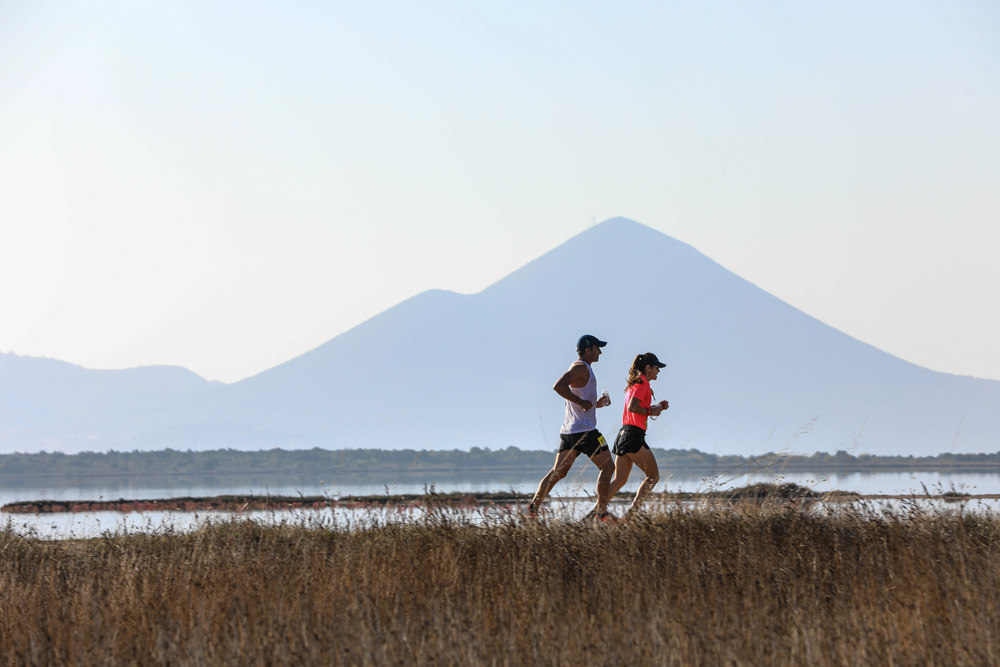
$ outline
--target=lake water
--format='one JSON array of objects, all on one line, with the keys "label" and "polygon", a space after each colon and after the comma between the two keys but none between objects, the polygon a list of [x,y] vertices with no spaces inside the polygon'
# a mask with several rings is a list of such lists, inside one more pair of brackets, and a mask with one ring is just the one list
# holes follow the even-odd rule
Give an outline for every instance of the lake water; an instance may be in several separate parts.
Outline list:
[{"label": "lake water", "polygon": [[[0,480],[0,504],[34,500],[64,500],[68,501],[200,497],[236,494],[287,496],[323,496],[335,499],[349,495],[420,494],[433,487],[437,492],[460,492],[513,491],[524,495],[533,493],[543,472],[530,475],[448,475],[425,473],[394,476],[390,481],[361,475],[342,478],[270,477],[227,478],[221,477],[124,478],[115,480],[85,479],[51,481]],[[1000,494],[1000,473],[879,472],[875,473],[728,473],[720,475],[666,473],[657,490],[681,491],[692,492],[731,488],[758,482],[793,482],[820,492],[839,490],[865,494],[920,495],[954,490],[972,494]],[[211,513],[157,512],[123,514],[115,512],[85,512],[58,514],[3,514],[0,523],[18,533],[52,539],[92,537],[109,532],[163,531],[188,531],[211,519]],[[419,519],[423,510],[407,508],[360,510],[302,510],[294,512],[256,512],[243,515],[256,520],[270,522],[307,520],[337,527]],[[553,489],[551,511],[571,518],[584,513],[591,507],[597,469],[579,464]],[[624,491],[634,491],[643,477],[636,468]],[[981,507],[992,509],[996,502],[979,503]],[[491,520],[491,516],[477,516],[476,521]]]}]

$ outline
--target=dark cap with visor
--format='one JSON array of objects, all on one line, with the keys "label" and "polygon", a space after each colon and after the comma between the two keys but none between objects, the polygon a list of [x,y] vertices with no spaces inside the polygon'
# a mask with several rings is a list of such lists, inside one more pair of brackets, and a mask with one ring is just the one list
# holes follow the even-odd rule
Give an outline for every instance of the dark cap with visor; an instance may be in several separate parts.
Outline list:
[{"label": "dark cap with visor", "polygon": [[577,343],[577,352],[582,353],[587,348],[595,346],[599,347],[603,347],[607,345],[607,342],[599,340],[596,336],[588,334],[580,337]]},{"label": "dark cap with visor", "polygon": [[655,366],[661,368],[663,368],[667,365],[661,362],[660,362],[656,355],[650,352],[642,355],[640,362],[643,369],[647,366]]}]

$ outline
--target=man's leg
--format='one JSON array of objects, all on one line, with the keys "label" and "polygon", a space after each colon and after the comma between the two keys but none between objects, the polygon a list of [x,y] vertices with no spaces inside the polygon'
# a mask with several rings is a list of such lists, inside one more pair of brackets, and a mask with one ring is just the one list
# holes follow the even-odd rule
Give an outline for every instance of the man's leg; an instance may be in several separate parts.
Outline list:
[{"label": "man's leg", "polygon": [[594,509],[594,513],[598,516],[603,515],[607,510],[607,506],[610,500],[611,495],[610,491],[612,478],[615,470],[615,466],[609,449],[605,448],[591,456],[592,461],[599,469],[599,475],[597,483],[597,503]]},{"label": "man's leg", "polygon": [[536,513],[541,504],[558,481],[564,478],[573,464],[579,454],[579,451],[573,450],[565,450],[557,453],[555,462],[551,470],[543,477],[535,494],[528,508],[531,513]]},{"label": "man's leg", "polygon": [[627,454],[637,466],[645,473],[646,477],[638,489],[632,504],[627,513],[632,514],[637,511],[645,498],[659,480],[659,475],[658,466],[654,456],[649,448],[643,447],[636,454]]},{"label": "man's leg", "polygon": [[611,483],[609,493],[609,498],[614,497],[628,481],[633,465],[632,461],[627,455],[615,456],[614,476]]}]

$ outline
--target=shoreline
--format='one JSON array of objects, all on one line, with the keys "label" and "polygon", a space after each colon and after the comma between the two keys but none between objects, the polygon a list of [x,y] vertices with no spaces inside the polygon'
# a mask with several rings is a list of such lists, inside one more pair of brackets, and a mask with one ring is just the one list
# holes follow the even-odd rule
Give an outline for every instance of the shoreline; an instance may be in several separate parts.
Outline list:
[{"label": "shoreline", "polygon": [[[532,494],[502,493],[498,492],[476,493],[393,494],[369,496],[347,496],[335,498],[318,496],[302,496],[230,495],[149,499],[85,500],[53,500],[19,501],[2,505],[0,512],[11,514],[46,514],[109,511],[124,513],[159,511],[178,511],[183,512],[216,511],[232,512],[332,508],[356,509],[382,507],[441,507],[464,508],[494,505],[513,507],[528,504]],[[1000,494],[943,493],[939,494],[862,494],[840,491],[820,493],[795,485],[757,484],[742,488],[697,493],[687,492],[652,494],[646,502],[689,502],[697,500],[708,500],[732,503],[774,501],[803,502],[842,502],[881,500],[932,500],[961,503],[977,500],[998,500]],[[559,496],[557,501],[593,501],[593,496]],[[610,502],[631,500],[632,493],[619,493]]]}]

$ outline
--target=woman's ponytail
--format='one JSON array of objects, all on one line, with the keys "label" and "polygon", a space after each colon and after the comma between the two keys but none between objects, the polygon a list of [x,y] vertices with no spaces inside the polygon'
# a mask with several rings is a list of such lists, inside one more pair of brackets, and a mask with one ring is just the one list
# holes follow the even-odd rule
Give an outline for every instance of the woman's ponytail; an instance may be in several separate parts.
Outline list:
[{"label": "woman's ponytail", "polygon": [[[650,353],[644,353],[636,356],[628,372],[626,390],[633,385],[640,384],[644,381],[643,377],[643,373],[647,365],[651,365]],[[655,396],[651,390],[651,395]],[[651,358],[655,359],[655,355]]]},{"label": "woman's ponytail", "polygon": [[626,390],[633,385],[638,384],[642,382],[642,373],[645,367],[645,354],[638,354],[635,358],[628,372]]}]

